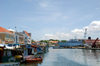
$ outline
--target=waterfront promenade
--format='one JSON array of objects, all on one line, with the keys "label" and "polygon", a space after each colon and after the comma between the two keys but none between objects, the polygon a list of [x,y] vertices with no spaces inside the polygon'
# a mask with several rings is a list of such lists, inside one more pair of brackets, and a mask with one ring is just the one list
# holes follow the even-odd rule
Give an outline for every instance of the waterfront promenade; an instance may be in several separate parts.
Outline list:
[{"label": "waterfront promenade", "polygon": [[38,64],[37,63],[29,64],[24,64],[20,66],[100,66],[100,51],[98,50],[93,50],[79,49],[51,49],[50,47],[48,54],[47,52],[44,56],[44,59],[42,63]]}]

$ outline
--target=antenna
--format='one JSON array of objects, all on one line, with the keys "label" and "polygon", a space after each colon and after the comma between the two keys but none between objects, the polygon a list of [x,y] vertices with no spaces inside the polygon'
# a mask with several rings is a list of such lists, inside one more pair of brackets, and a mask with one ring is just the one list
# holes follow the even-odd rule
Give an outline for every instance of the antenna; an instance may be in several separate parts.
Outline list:
[{"label": "antenna", "polygon": [[87,28],[85,28],[84,37],[85,40],[87,36]]}]

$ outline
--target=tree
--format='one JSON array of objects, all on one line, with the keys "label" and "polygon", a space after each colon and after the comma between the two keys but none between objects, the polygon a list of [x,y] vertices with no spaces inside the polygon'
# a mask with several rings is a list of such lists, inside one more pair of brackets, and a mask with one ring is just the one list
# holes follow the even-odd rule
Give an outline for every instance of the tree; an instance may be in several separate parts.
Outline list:
[{"label": "tree", "polygon": [[61,42],[67,42],[67,40],[61,40]]},{"label": "tree", "polygon": [[48,43],[50,41],[46,40],[42,40],[39,42],[43,42]]}]

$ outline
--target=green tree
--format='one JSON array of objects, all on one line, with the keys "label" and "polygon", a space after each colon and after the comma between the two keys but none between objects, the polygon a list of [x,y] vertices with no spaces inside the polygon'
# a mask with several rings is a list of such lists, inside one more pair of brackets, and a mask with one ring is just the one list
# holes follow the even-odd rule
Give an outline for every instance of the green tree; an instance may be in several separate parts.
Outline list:
[{"label": "green tree", "polygon": [[61,40],[61,42],[67,42],[67,40]]}]

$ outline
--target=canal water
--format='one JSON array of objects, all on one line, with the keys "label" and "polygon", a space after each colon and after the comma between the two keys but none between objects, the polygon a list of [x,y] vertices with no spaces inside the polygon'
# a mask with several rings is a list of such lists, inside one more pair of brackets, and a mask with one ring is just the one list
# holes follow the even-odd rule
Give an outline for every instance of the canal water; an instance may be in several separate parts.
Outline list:
[{"label": "canal water", "polygon": [[41,63],[33,63],[29,64],[27,63],[28,64],[23,64],[20,66],[100,66],[100,50],[92,50],[78,49],[54,49],[50,48],[48,53],[44,54],[43,57],[44,55],[43,62]]}]

